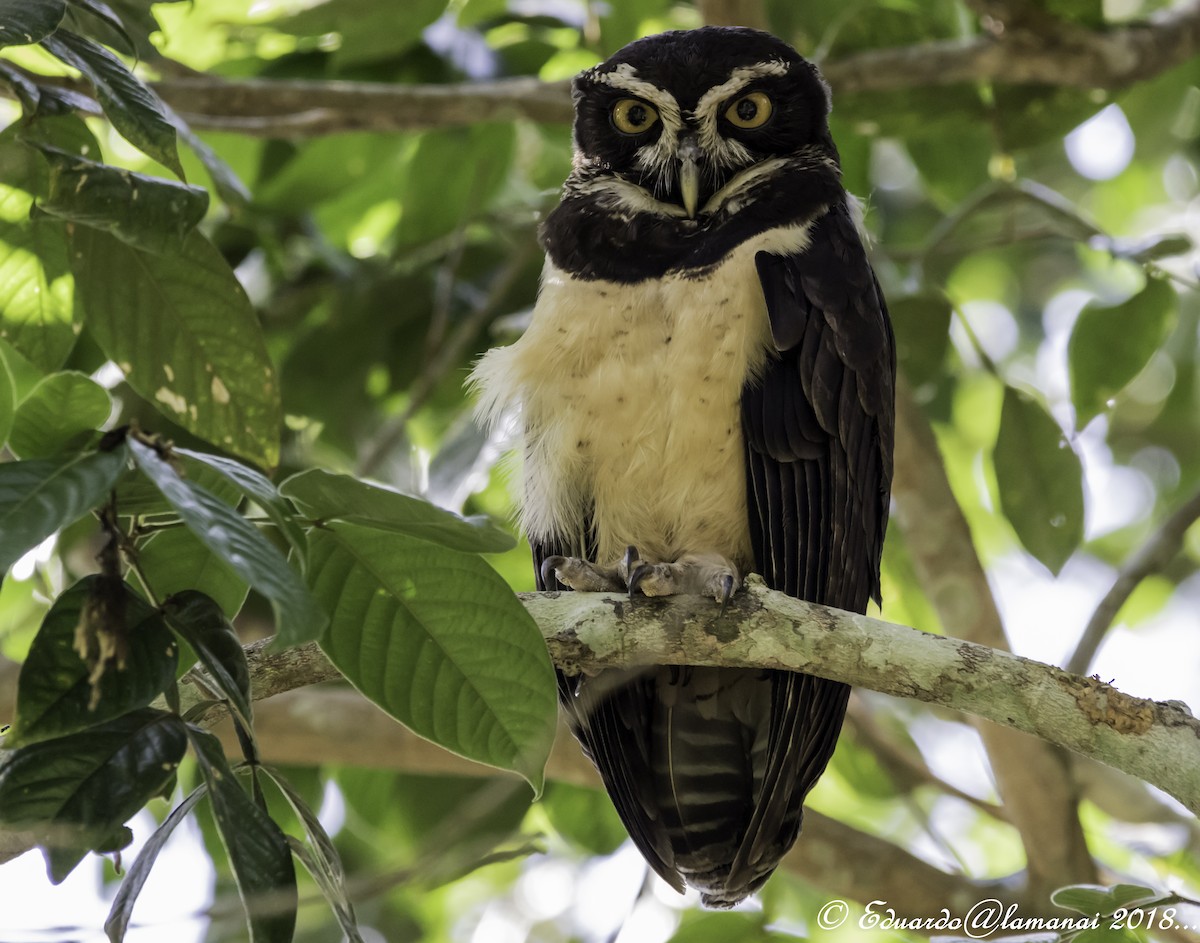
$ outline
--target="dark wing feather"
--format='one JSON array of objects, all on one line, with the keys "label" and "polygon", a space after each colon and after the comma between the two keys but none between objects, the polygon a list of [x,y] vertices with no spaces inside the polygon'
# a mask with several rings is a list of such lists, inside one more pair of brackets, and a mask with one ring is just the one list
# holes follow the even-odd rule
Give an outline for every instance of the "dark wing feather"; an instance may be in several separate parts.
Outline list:
[{"label": "dark wing feather", "polygon": [[[769,586],[814,602],[862,613],[871,597],[879,599],[879,570],[891,483],[895,364],[894,343],[885,304],[846,205],[835,206],[812,226],[809,248],[796,255],[759,254],[756,259],[776,349],[762,373],[743,392],[743,429],[746,451],[748,515],[756,566]],[[763,787],[745,838],[731,869],[729,884],[754,881],[764,868],[773,868],[799,832],[803,798],[819,778],[835,748],[849,692],[847,685],[793,673],[771,672],[772,712]]]},{"label": "dark wing feather", "polygon": [[[564,709],[569,726],[586,754],[596,767],[617,812],[633,840],[656,873],[681,894],[684,888],[653,788],[654,776],[647,748],[652,739],[649,731],[655,698],[653,675],[646,672],[608,670],[591,679],[557,672],[559,701]],[[571,556],[596,561],[595,546],[581,547],[562,542],[531,542],[538,591],[566,591],[551,572],[548,581],[542,581],[542,561],[553,555]],[[582,527],[580,532],[591,533],[590,525]]]}]

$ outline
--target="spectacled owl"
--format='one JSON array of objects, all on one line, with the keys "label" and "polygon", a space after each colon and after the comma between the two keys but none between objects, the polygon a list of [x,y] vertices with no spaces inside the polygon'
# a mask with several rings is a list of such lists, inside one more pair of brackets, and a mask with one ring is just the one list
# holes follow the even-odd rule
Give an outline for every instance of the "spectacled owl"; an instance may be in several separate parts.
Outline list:
[{"label": "spectacled owl", "polygon": [[[704,593],[723,606],[752,570],[774,589],[816,603],[858,612],[880,594],[879,567],[889,505],[894,417],[895,346],[883,297],[859,236],[828,125],[829,93],[817,69],[784,42],[762,31],[711,27],[640,38],[574,80],[574,160],[559,203],[540,230],[547,258],[531,324],[517,343],[486,353],[473,374],[484,417],[519,414],[523,466],[518,515],[533,550],[539,588],[629,592],[630,596]],[[763,884],[800,833],[803,800],[827,765],[843,720],[850,688],[837,682],[775,670],[666,667],[559,678],[560,700],[571,728],[597,769],[631,837],[654,870],[677,890],[692,884],[708,906],[731,907]]]}]

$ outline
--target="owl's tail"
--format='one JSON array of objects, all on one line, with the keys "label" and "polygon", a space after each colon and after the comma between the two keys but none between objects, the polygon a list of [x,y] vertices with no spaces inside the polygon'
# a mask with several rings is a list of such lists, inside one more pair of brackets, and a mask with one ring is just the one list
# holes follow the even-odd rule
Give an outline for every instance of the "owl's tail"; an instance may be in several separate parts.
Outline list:
[{"label": "owl's tail", "polygon": [[685,882],[699,889],[707,906],[729,908],[763,885],[800,832],[803,799],[821,775],[835,747],[846,708],[849,686],[790,672],[745,669],[657,668],[644,672],[606,671],[589,678],[560,678],[560,695],[573,731],[596,766],[630,835],[655,871],[679,891]]}]

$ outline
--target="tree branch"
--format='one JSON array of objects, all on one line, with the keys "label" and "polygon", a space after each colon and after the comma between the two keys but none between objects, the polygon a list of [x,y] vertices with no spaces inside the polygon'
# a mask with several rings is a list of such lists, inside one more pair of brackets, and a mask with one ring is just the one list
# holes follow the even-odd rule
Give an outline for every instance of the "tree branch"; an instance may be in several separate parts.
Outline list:
[{"label": "tree branch", "polygon": [[1181,549],[1185,535],[1193,523],[1200,519],[1200,492],[1197,492],[1163,521],[1145,542],[1123,564],[1113,585],[1097,606],[1065,668],[1074,673],[1082,673],[1088,670],[1110,626],[1123,606],[1143,579],[1165,566]]},{"label": "tree branch", "polygon": [[[893,495],[897,511],[896,520],[902,531],[917,574],[947,632],[1000,652],[1010,648],[984,569],[974,548],[970,530],[949,483],[932,428],[914,400],[908,384],[901,375],[896,390],[897,425]],[[1076,811],[1077,796],[1065,757],[1044,743],[992,724],[976,722],[1010,820],[1020,833],[1025,848],[1031,884],[1045,894],[1068,882],[1091,883],[1097,877]]]},{"label": "tree branch", "polygon": [[[836,96],[987,81],[1012,85],[1042,85],[1115,90],[1162,73],[1200,53],[1200,0],[1187,0],[1144,21],[1105,30],[1089,30],[1057,20],[1036,29],[1003,29],[995,34],[968,40],[949,40],[865,51],[822,62],[822,71]],[[437,85],[407,85],[361,82],[171,77],[153,84],[156,90],[192,127],[266,137],[305,138],[352,131],[405,131],[452,127],[519,118],[548,123],[568,123],[572,115],[568,82],[546,83],[530,78]],[[66,85],[81,93],[89,90],[82,82],[35,76],[38,82]],[[1016,4],[996,3],[997,8],[1010,9]],[[743,10],[739,2],[729,9]]]}]

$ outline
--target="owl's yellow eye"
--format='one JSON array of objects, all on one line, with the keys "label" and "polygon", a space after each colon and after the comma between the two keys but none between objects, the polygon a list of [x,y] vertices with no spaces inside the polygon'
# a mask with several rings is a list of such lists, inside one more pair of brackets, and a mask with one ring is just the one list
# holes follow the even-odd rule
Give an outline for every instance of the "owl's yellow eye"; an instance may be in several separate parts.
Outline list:
[{"label": "owl's yellow eye", "polygon": [[627,98],[619,100],[614,106],[611,113],[613,125],[624,134],[641,134],[653,126],[658,119],[658,112],[650,105],[638,99]]},{"label": "owl's yellow eye", "polygon": [[770,99],[764,92],[753,92],[738,99],[729,106],[725,113],[725,118],[737,128],[752,129],[758,128],[765,124],[772,114],[773,107]]}]

